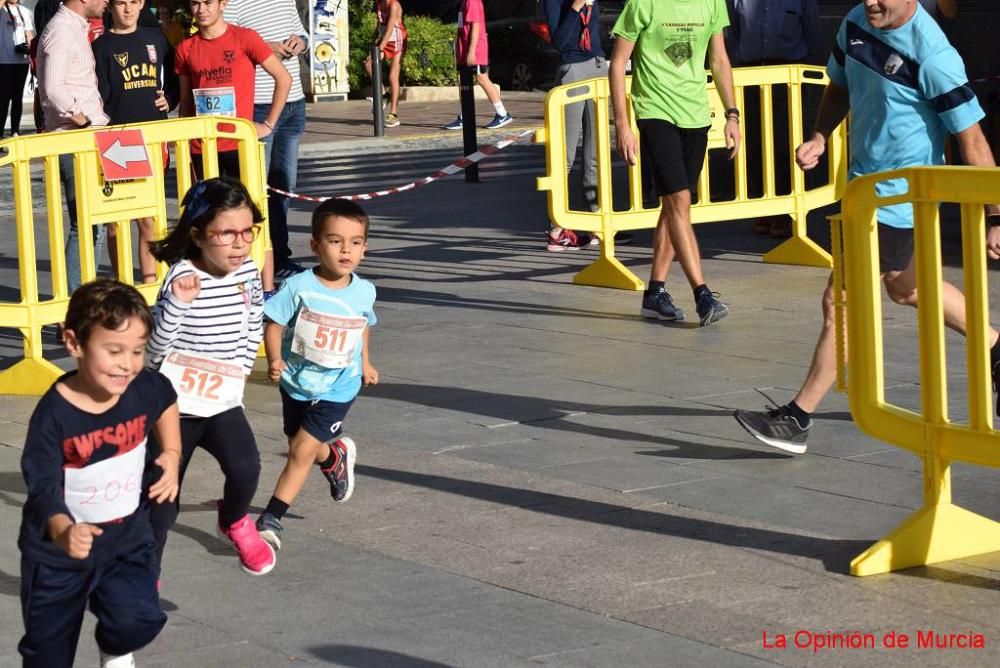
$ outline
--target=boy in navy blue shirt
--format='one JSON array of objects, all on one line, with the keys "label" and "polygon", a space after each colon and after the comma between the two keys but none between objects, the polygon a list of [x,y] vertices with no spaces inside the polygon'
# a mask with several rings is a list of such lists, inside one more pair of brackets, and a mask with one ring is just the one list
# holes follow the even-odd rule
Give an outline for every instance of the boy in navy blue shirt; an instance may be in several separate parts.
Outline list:
[{"label": "boy in navy blue shirt", "polygon": [[[25,633],[18,646],[26,667],[72,666],[86,606],[98,617],[96,639],[104,667],[134,666],[131,653],[152,642],[167,620],[159,604],[154,546],[148,515],[148,500],[169,501],[177,497],[180,451],[179,418],[175,393],[166,377],[144,369],[145,344],[153,324],[146,301],[135,289],[112,280],[99,280],[80,287],[71,297],[65,321],[65,343],[78,368],[60,377],[40,400],[30,421],[21,463],[28,494],[18,541],[21,552],[21,598]],[[151,462],[146,439],[154,429],[163,453]],[[156,483],[150,485],[156,467],[163,471]]]}]

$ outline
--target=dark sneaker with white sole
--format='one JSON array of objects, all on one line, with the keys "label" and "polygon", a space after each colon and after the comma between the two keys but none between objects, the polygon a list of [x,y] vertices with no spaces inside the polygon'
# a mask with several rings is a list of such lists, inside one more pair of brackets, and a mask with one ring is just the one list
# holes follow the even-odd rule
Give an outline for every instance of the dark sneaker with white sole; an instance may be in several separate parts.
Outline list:
[{"label": "dark sneaker with white sole", "polygon": [[281,546],[281,536],[283,527],[279,519],[265,511],[256,519],[256,527],[261,538],[276,550],[280,550]]},{"label": "dark sneaker with white sole", "polygon": [[756,411],[736,410],[734,416],[741,426],[750,434],[762,443],[791,453],[802,454],[807,451],[807,440],[811,423],[803,428],[791,412],[788,406],[782,406],[764,411]]},{"label": "dark sneaker with white sole", "polygon": [[704,292],[697,301],[696,305],[696,309],[699,316],[700,324],[703,326],[713,323],[725,317],[728,313],[728,306],[718,299],[718,293],[712,293]]},{"label": "dark sneaker with white sole", "polygon": [[641,316],[645,318],[662,320],[667,321],[684,321],[684,312],[678,307],[674,303],[669,293],[665,290],[661,289],[649,294],[644,294],[641,309]]}]

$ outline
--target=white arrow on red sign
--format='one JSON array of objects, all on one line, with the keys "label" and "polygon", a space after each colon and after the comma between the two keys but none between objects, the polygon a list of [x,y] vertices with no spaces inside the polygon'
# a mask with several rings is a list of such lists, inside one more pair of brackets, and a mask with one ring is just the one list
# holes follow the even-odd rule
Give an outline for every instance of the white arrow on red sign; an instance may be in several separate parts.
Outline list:
[{"label": "white arrow on red sign", "polygon": [[114,181],[147,178],[152,176],[152,168],[142,130],[136,128],[124,129],[111,129],[96,131],[94,135],[96,142],[104,180],[109,182]]},{"label": "white arrow on red sign", "polygon": [[123,168],[127,168],[128,162],[148,161],[146,149],[144,145],[132,145],[126,146],[122,144],[120,139],[116,139],[112,145],[102,153],[103,157]]}]

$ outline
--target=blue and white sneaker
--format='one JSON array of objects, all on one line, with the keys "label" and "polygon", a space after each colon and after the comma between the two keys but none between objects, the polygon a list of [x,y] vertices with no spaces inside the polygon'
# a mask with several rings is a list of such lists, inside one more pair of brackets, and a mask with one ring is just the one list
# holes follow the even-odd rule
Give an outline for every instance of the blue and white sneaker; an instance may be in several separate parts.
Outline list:
[{"label": "blue and white sneaker", "polygon": [[512,116],[508,113],[502,116],[497,114],[491,122],[485,126],[485,129],[497,129],[505,126],[513,122]]},{"label": "blue and white sneaker", "polygon": [[463,129],[463,121],[461,116],[459,116],[450,123],[447,124],[441,127],[447,130],[459,130]]}]

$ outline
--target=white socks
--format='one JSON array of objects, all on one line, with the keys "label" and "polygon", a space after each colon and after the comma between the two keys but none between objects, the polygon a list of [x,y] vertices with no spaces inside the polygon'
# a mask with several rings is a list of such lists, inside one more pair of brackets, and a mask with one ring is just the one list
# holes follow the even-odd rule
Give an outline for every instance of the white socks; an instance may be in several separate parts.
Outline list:
[{"label": "white socks", "polygon": [[502,117],[507,115],[507,111],[502,101],[502,100],[493,104],[496,114]]}]

